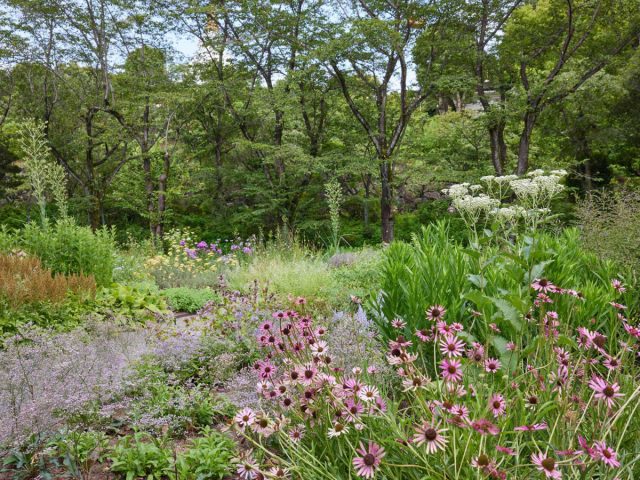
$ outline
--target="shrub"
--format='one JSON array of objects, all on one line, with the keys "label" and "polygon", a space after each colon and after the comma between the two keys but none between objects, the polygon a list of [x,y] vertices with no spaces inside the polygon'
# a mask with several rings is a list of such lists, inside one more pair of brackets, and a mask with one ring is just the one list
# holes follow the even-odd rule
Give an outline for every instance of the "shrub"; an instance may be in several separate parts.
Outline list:
[{"label": "shrub", "polygon": [[71,220],[63,220],[51,225],[39,226],[32,223],[25,226],[20,241],[21,247],[29,253],[40,258],[44,266],[56,273],[67,275],[76,274],[93,275],[98,286],[105,286],[111,284],[114,261],[115,244],[113,238],[113,232],[105,228],[92,232],[90,228],[77,225]]},{"label": "shrub", "polygon": [[39,302],[62,303],[70,293],[82,296],[91,296],[95,295],[96,285],[93,276],[78,275],[72,274],[67,276],[59,274],[53,274],[50,270],[43,268],[41,262],[36,258],[13,255],[0,255],[0,296],[6,300],[11,308],[18,308],[25,304]]},{"label": "shrub", "polygon": [[640,217],[638,213],[640,209],[640,193],[622,190],[611,192],[593,192],[577,203],[576,213],[585,247],[594,252],[602,258],[613,260],[636,270],[640,267]]},{"label": "shrub", "polygon": [[207,289],[196,289],[184,287],[165,289],[161,293],[169,305],[174,311],[183,312],[194,313],[201,309],[208,302],[219,298],[214,291]]}]

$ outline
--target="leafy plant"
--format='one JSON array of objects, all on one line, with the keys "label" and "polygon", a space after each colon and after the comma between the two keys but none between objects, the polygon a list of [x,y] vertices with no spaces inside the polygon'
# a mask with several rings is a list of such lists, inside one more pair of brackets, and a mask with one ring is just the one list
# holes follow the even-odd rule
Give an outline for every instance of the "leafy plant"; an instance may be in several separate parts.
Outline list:
[{"label": "leafy plant", "polygon": [[186,480],[221,480],[231,473],[233,464],[233,459],[236,455],[236,447],[234,443],[228,436],[206,427],[201,433],[204,436],[193,439],[190,448],[178,457],[177,466],[179,477]]},{"label": "leafy plant", "polygon": [[94,465],[102,460],[107,450],[109,442],[108,437],[102,432],[89,430],[87,431],[77,431],[63,432],[60,437],[54,440],[51,445],[55,450],[57,455],[63,459],[63,464],[71,475],[76,478],[83,479],[89,479]]},{"label": "leafy plant", "polygon": [[128,480],[144,477],[148,480],[160,480],[165,478],[173,472],[173,455],[171,451],[163,446],[161,440],[148,434],[138,432],[132,435],[128,435],[120,439],[109,456],[111,462],[110,471]]},{"label": "leafy plant", "polygon": [[98,292],[96,299],[99,309],[108,311],[115,315],[119,315],[131,318],[146,318],[153,315],[162,315],[167,313],[167,306],[164,298],[147,286],[136,286],[119,284],[115,284],[108,288],[104,288]]},{"label": "leafy plant", "polygon": [[115,245],[112,231],[105,228],[93,232],[89,227],[80,226],[70,219],[57,221],[54,225],[47,225],[41,227],[32,223],[25,226],[21,234],[19,246],[29,253],[39,258],[45,266],[54,272],[66,275],[75,274],[93,275],[98,286],[105,286],[111,284],[114,258]]},{"label": "leafy plant", "polygon": [[167,289],[162,291],[161,294],[167,301],[169,305],[174,311],[183,312],[194,313],[201,309],[208,302],[219,298],[213,290],[209,289],[196,289],[184,287],[178,287]]}]

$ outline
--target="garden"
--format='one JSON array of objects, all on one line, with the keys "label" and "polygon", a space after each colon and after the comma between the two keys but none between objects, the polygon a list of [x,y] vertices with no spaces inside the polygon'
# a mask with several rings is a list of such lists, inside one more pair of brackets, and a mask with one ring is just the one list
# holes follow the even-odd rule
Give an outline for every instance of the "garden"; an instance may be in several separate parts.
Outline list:
[{"label": "garden", "polygon": [[[64,215],[66,199],[58,197],[60,217],[29,224],[19,231],[3,230],[1,263],[2,333],[0,399],[0,441],[6,478],[246,479],[267,478],[334,479],[570,478],[633,479],[640,471],[638,406],[640,402],[636,277],[628,263],[603,258],[584,246],[587,230],[559,225],[553,208],[565,195],[565,171],[535,171],[525,176],[486,176],[477,184],[454,184],[445,190],[453,209],[452,217],[424,227],[408,242],[395,242],[385,247],[316,249],[292,235],[206,242],[187,230],[167,232],[161,252],[147,242],[117,245],[109,228],[94,232]],[[465,225],[465,242],[452,238],[450,221]]]},{"label": "garden", "polygon": [[640,0],[0,0],[0,480],[636,480],[640,471]]}]

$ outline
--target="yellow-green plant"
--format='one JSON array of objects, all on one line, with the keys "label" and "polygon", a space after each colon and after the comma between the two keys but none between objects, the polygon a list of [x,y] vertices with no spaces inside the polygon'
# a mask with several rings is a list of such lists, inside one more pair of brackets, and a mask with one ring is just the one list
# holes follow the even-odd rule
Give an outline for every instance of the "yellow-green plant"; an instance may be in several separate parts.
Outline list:
[{"label": "yellow-green plant", "polygon": [[24,155],[24,169],[32,192],[39,207],[42,224],[46,224],[47,218],[46,210],[47,202],[47,194],[51,195],[59,210],[60,218],[66,218],[68,214],[66,183],[66,175],[63,167],[51,159],[51,153],[45,133],[45,124],[41,122],[26,122],[21,125],[20,132],[20,145]]}]

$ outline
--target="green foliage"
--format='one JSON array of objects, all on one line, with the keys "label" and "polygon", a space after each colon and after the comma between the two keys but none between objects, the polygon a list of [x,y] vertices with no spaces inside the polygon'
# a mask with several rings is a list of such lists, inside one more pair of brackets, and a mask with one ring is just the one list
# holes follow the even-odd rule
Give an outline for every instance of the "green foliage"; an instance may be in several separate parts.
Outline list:
[{"label": "green foliage", "polygon": [[126,480],[133,480],[140,477],[144,477],[148,480],[160,480],[165,478],[173,472],[173,453],[165,447],[160,439],[144,433],[136,433],[120,439],[109,456],[111,472],[118,474]]},{"label": "green foliage", "polygon": [[178,457],[177,466],[179,477],[186,480],[221,480],[231,473],[233,464],[232,460],[236,454],[236,447],[233,441],[225,435],[207,427],[200,433],[204,436],[193,439],[190,448]]},{"label": "green foliage", "polygon": [[44,266],[56,273],[68,274],[81,273],[94,276],[99,287],[111,284],[114,259],[115,246],[112,231],[104,227],[93,233],[90,228],[78,225],[73,220],[61,220],[52,225],[38,226],[32,223],[26,225],[19,235],[19,247],[41,259]]},{"label": "green foliage", "polygon": [[55,454],[62,459],[63,464],[67,470],[74,478],[85,479],[90,478],[92,467],[97,463],[102,461],[107,451],[109,444],[109,438],[102,432],[88,430],[86,431],[75,431],[63,432],[60,437],[51,442],[51,446],[55,449]]},{"label": "green foliage", "polygon": [[162,315],[167,313],[167,306],[163,297],[158,293],[156,289],[146,284],[133,285],[113,284],[113,285],[98,292],[96,299],[99,310],[108,312],[116,316],[121,316],[141,320],[157,315]]},{"label": "green foliage", "polygon": [[[574,326],[588,326],[593,318],[610,318],[610,309],[607,300],[611,293],[610,279],[620,276],[623,271],[611,262],[603,261],[582,249],[578,231],[569,229],[558,235],[541,233],[518,240],[512,250],[486,246],[479,250],[468,248],[450,239],[446,224],[441,223],[427,227],[409,243],[395,242],[385,252],[382,269],[381,297],[371,302],[377,323],[386,338],[394,338],[397,334],[389,323],[395,318],[400,318],[407,322],[406,335],[411,336],[416,330],[429,327],[424,313],[431,305],[447,305],[447,322],[461,322],[468,332],[480,340],[485,340],[490,334],[487,323],[494,322],[505,332],[516,332],[520,330],[532,295],[530,285],[536,278],[546,277],[559,286],[570,285],[591,300],[587,303],[565,297],[554,306],[559,315]],[[633,306],[637,301],[630,297],[624,300]],[[473,311],[482,316],[478,320]]]},{"label": "green foliage", "polygon": [[18,309],[12,308],[2,300],[0,300],[0,336],[17,332],[20,326],[27,323],[31,323],[37,326],[63,331],[69,331],[83,323],[86,316],[95,310],[96,306],[92,301],[85,300],[70,296],[68,300],[62,303],[39,302],[25,305]]},{"label": "green foliage", "polygon": [[199,310],[207,303],[214,300],[219,299],[219,297],[213,290],[207,289],[196,289],[184,287],[164,289],[161,293],[166,300],[168,304],[174,311],[181,312],[195,313]]}]

